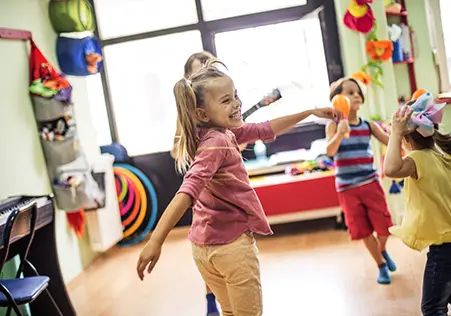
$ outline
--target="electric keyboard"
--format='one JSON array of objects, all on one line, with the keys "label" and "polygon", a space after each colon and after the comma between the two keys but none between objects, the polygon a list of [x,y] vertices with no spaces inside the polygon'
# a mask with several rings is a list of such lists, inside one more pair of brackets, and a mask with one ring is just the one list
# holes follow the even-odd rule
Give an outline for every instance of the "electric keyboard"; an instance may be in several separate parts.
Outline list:
[{"label": "electric keyboard", "polygon": [[15,196],[17,197],[12,197],[5,199],[7,200],[0,201],[0,226],[5,225],[9,215],[14,210],[20,208],[29,203],[35,201],[37,202],[38,211],[39,213],[39,208],[43,207],[48,200],[49,200],[47,196],[43,197],[39,197]]},{"label": "electric keyboard", "polygon": [[[65,283],[60,270],[58,253],[56,244],[53,195],[48,196],[17,196],[8,198],[0,201],[0,251],[4,250],[3,243],[3,235],[7,220],[12,211],[24,206],[24,205],[35,201],[37,206],[37,214],[34,238],[27,257],[41,275],[48,276],[51,280],[48,288],[61,311],[64,316],[77,316],[66,290]],[[16,220],[13,236],[11,236],[10,247],[7,259],[10,259],[19,254],[23,254],[27,244],[27,238],[23,238],[29,235],[29,218],[19,217]],[[60,316],[53,307],[53,304],[47,295],[35,301],[30,306],[32,316]],[[34,276],[34,272],[25,267],[24,276]]]}]

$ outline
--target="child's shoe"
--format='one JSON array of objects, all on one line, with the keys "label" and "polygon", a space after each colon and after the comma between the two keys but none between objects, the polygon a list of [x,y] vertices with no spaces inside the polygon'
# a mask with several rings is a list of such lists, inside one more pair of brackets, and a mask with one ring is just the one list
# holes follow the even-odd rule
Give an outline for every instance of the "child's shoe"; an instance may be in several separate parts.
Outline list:
[{"label": "child's shoe", "polygon": [[379,265],[379,275],[377,279],[377,282],[380,284],[390,284],[391,282],[391,278],[389,274],[389,271],[386,263]]},{"label": "child's shoe", "polygon": [[213,293],[209,293],[206,295],[207,301],[207,316],[220,316],[219,312],[217,308],[216,302],[216,298],[214,294]]},{"label": "child's shoe", "polygon": [[391,272],[395,272],[397,268],[397,267],[395,263],[389,255],[387,251],[383,251],[382,254],[382,255],[386,262],[388,268]]}]

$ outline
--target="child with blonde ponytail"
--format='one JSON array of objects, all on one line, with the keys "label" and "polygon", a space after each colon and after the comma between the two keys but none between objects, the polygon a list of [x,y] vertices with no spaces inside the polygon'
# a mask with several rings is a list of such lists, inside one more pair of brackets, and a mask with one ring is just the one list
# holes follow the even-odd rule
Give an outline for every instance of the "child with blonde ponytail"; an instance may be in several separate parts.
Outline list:
[{"label": "child with blonde ponytail", "polygon": [[278,135],[311,115],[323,118],[334,119],[342,114],[331,108],[310,110],[257,124],[243,123],[241,116],[241,102],[231,78],[212,64],[217,60],[210,60],[205,67],[188,78],[184,78],[177,82],[174,88],[181,130],[176,157],[177,168],[186,173],[181,188],[166,209],[147,244],[141,252],[137,265],[138,276],[143,279],[145,270],[150,273],[160,257],[162,245],[170,231],[189,207],[193,205],[193,221],[189,234],[194,260],[204,280],[212,290],[221,305],[223,316],[261,316],[263,311],[258,252],[253,234],[268,235],[273,234],[255,192],[250,185],[248,176],[237,144],[254,142],[258,140],[272,140]]}]

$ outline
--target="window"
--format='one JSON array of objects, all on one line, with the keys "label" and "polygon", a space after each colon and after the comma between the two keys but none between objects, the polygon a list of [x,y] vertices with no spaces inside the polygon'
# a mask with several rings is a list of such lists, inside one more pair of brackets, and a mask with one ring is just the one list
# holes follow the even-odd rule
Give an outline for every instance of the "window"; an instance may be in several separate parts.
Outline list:
[{"label": "window", "polygon": [[95,130],[96,130],[97,142],[100,146],[111,144],[112,140],[109,125],[104,93],[101,80],[100,75],[95,75],[86,77],[87,83],[88,93],[88,97],[91,108],[90,106],[92,120]]},{"label": "window", "polygon": [[183,77],[183,67],[187,57],[194,52],[202,50],[202,45],[199,31],[187,32],[123,43],[105,47],[105,59],[107,63],[113,110],[115,114],[117,128],[120,141],[127,149],[130,155],[135,155],[170,150],[173,144],[176,127],[176,119],[177,115],[175,101],[173,95],[173,89],[175,82]]},{"label": "window", "polygon": [[[446,55],[446,59],[448,71],[448,83],[451,82],[451,20],[448,18],[451,14],[451,1],[447,0],[440,0],[440,8],[442,27],[443,32],[444,44]],[[451,89],[451,87],[448,88]]]},{"label": "window", "polygon": [[96,14],[102,39],[125,36],[178,26],[188,24],[198,23],[195,1],[185,0],[166,0],[162,1],[152,0],[95,0]]},{"label": "window", "polygon": [[205,20],[213,20],[254,13],[297,6],[303,5],[307,4],[307,0],[276,0],[278,1],[270,0],[229,0],[225,1],[217,0],[201,0]]},{"label": "window", "polygon": [[[272,25],[217,34],[215,40],[218,57],[226,64],[234,81],[240,97],[243,102],[243,111],[249,108],[274,88],[280,88],[282,95],[282,101],[260,110],[250,117],[248,122],[257,122],[295,113],[318,106],[328,104],[329,82],[319,19],[317,17],[298,21],[282,23]],[[265,45],[269,39],[277,39],[277,45]]]},{"label": "window", "polygon": [[[232,0],[225,1],[211,0],[170,0],[166,1],[134,0],[90,0],[94,5],[98,23],[96,32],[100,39],[104,50],[105,70],[102,74],[103,90],[96,83],[90,96],[95,104],[93,115],[99,129],[98,138],[102,145],[109,140],[121,142],[132,156],[170,150],[172,148],[176,126],[176,111],[173,89],[175,83],[182,77],[184,63],[192,53],[205,50],[220,58],[228,67],[238,89],[245,110],[257,102],[274,88],[280,88],[283,98],[279,103],[258,111],[248,119],[255,122],[328,104],[329,83],[343,76],[334,3],[328,0],[248,0],[244,1]],[[106,136],[107,126],[111,127],[110,137]],[[105,102],[98,101],[105,91]],[[108,111],[101,110],[104,102]],[[104,120],[106,114],[109,124]]]}]

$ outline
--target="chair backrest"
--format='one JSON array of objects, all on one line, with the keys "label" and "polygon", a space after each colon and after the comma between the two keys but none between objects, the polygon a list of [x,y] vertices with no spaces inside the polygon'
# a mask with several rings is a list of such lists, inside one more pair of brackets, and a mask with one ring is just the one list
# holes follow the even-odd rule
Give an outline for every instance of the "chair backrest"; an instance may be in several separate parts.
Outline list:
[{"label": "chair backrest", "polygon": [[22,255],[22,260],[17,275],[20,275],[23,271],[24,264],[34,237],[37,215],[37,202],[33,200],[19,207],[15,207],[8,217],[3,234],[3,247],[0,258],[0,270],[1,272],[8,257],[9,249],[11,243],[18,239],[28,236],[28,240],[26,244],[25,251]]}]

